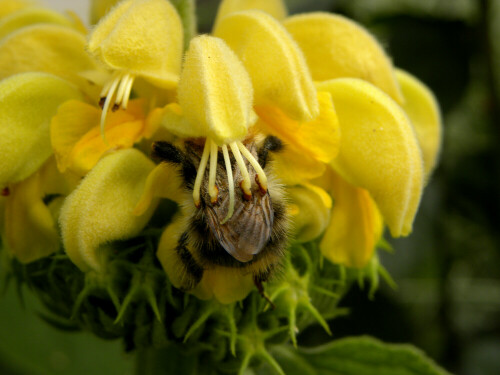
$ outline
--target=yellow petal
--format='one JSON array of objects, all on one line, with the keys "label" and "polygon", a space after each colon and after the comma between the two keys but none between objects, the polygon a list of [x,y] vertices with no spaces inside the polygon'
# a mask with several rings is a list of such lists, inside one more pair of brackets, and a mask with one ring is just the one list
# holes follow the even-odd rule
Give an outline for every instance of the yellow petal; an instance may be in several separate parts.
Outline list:
[{"label": "yellow petal", "polygon": [[130,147],[142,137],[145,126],[143,100],[134,100],[129,103],[127,110],[120,109],[108,115],[106,125],[106,142],[101,138],[99,125],[101,113],[100,109],[79,101],[69,101],[60,106],[57,113],[53,118],[51,124],[51,139],[60,171],[63,172],[69,169],[75,173],[85,175],[107,151]]},{"label": "yellow petal", "polygon": [[221,39],[208,36],[200,36],[193,39],[186,54],[178,90],[178,95],[180,107],[175,105],[169,107],[163,122],[164,126],[175,134],[182,136],[201,137],[208,137],[214,140],[219,145],[243,138],[246,134],[248,126],[256,120],[252,108],[252,88],[250,79],[242,64],[231,50]]},{"label": "yellow petal", "polygon": [[427,87],[417,79],[408,73],[401,70],[397,70],[396,75],[402,90],[405,101],[402,107],[405,111],[413,124],[422,154],[426,181],[435,168],[442,142],[442,126],[439,106],[435,97],[428,87]]},{"label": "yellow petal", "polygon": [[95,24],[109,12],[120,0],[92,0],[90,8],[90,20],[91,24]]},{"label": "yellow petal", "polygon": [[283,20],[287,15],[287,11],[286,6],[283,0],[223,0],[219,6],[216,18],[214,29],[216,28],[221,19],[230,14],[236,12],[248,10],[260,10],[269,14],[278,20]]},{"label": "yellow petal", "polygon": [[141,216],[134,215],[133,211],[143,191],[147,176],[153,170],[154,165],[149,159],[136,149],[127,149],[118,151],[101,159],[80,184],[67,198],[61,210],[60,223],[64,247],[69,257],[81,270],[86,271],[90,270],[101,271],[105,262],[102,246],[112,241],[126,239],[137,235],[148,222],[155,208],[154,204]]},{"label": "yellow petal", "polygon": [[31,262],[48,255],[58,250],[60,245],[59,238],[56,226],[50,210],[45,204],[42,199],[44,195],[41,188],[41,182],[40,173],[36,173],[24,181],[10,187],[10,194],[6,200],[5,215],[5,232],[6,248],[20,261],[24,263]]},{"label": "yellow petal", "polygon": [[36,5],[37,1],[23,0],[0,0],[0,19],[5,17],[12,13],[32,6]]},{"label": "yellow petal", "polygon": [[247,11],[232,14],[222,19],[214,31],[214,35],[224,39],[240,58],[249,74],[253,83],[255,106],[277,106],[289,116],[300,121],[309,121],[318,115],[319,109],[315,89],[302,52],[281,24],[269,15],[259,11]]},{"label": "yellow petal", "polygon": [[252,290],[255,287],[252,274],[243,274],[238,270],[233,268],[217,267],[216,268],[204,271],[202,279],[197,287],[193,292],[194,295],[201,299],[209,299],[214,298],[219,302],[223,304],[230,304],[244,299]]},{"label": "yellow petal", "polygon": [[331,193],[334,199],[334,206],[331,212],[331,218],[327,229],[320,244],[320,250],[325,257],[334,263],[350,267],[363,268],[371,259],[376,245],[382,234],[383,226],[381,217],[375,204],[367,191],[356,187],[348,183],[336,174],[332,174],[331,185]]},{"label": "yellow petal", "polygon": [[103,18],[95,28],[89,39],[88,50],[111,69],[124,70],[131,74],[142,76],[160,87],[171,88],[178,83],[183,47],[183,30],[181,21],[174,7],[169,1],[161,0],[145,0],[139,1],[129,0],[121,3]]},{"label": "yellow petal", "polygon": [[305,180],[309,180],[321,176],[325,170],[325,164],[331,161],[338,153],[340,145],[340,129],[330,93],[322,92],[317,94],[320,107],[320,114],[315,120],[303,123],[290,119],[279,109],[275,107],[256,107],[255,109],[259,116],[260,120],[257,124],[262,133],[272,134],[280,138],[284,143],[284,149],[278,153],[273,154],[273,167],[281,182],[290,185],[299,184]]},{"label": "yellow petal", "polygon": [[172,165],[167,163],[159,163],[148,176],[146,182],[143,194],[134,210],[134,214],[141,215],[148,209],[155,198],[166,198],[178,203],[185,199],[184,192],[184,183],[182,179],[179,175],[179,171]]},{"label": "yellow petal", "polygon": [[257,106],[255,109],[259,117],[264,123],[267,129],[272,134],[280,138],[286,145],[291,147],[298,153],[309,156],[316,160],[327,163],[334,159],[338,153],[340,145],[340,129],[336,113],[332,101],[331,95],[326,92],[321,92],[317,94],[320,110],[319,114],[314,120],[306,122],[299,122],[288,117],[279,108],[270,106],[264,107]]},{"label": "yellow petal", "polygon": [[14,31],[30,25],[44,23],[55,24],[68,27],[72,27],[70,20],[59,13],[47,9],[32,7],[33,8],[28,8],[15,12],[0,20],[0,39]]},{"label": "yellow petal", "polygon": [[368,190],[378,207],[394,237],[409,234],[420,199],[423,187],[423,167],[420,152],[413,129],[405,113],[390,97],[374,86],[362,80],[345,78],[328,81],[318,85],[318,89],[330,92],[334,101],[342,134],[342,140],[339,154],[332,164],[342,177],[352,184]]},{"label": "yellow petal", "polygon": [[80,94],[71,84],[54,76],[42,73],[25,73],[3,80],[0,84],[0,133],[0,147],[2,154],[0,161],[0,187],[23,180],[39,168],[47,159],[51,153],[49,126],[51,117],[55,114],[58,106],[64,101],[75,98],[80,98]]},{"label": "yellow petal", "polygon": [[395,100],[401,103],[403,99],[394,74],[392,63],[374,37],[358,24],[342,16],[325,13],[317,12],[301,15],[293,16],[284,21],[284,25],[303,51],[311,72],[313,79],[317,81],[323,81],[335,78],[349,77],[363,79],[377,86],[388,94]]},{"label": "yellow petal", "polygon": [[85,50],[85,36],[79,32],[64,26],[45,24],[40,24],[26,27],[8,35],[0,41],[0,79],[19,73],[35,71],[50,73],[72,82],[86,92],[92,92],[96,89],[84,78],[77,73],[96,69],[96,65]]},{"label": "yellow petal", "polygon": [[319,237],[328,225],[332,203],[331,197],[324,190],[317,186],[310,184],[300,186],[288,187],[287,191],[291,207],[290,208],[293,231],[296,240],[300,242],[309,242]]},{"label": "yellow petal", "polygon": [[296,151],[291,147],[286,147],[286,144],[284,149],[272,155],[272,164],[273,170],[281,183],[288,185],[294,185],[313,179],[322,175],[325,171],[326,165],[307,155]]}]

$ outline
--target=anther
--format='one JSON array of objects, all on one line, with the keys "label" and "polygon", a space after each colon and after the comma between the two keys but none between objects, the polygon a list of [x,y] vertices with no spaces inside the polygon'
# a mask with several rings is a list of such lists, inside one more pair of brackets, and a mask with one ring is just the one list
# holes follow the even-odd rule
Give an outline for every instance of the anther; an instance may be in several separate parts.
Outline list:
[{"label": "anther", "polygon": [[243,192],[243,197],[246,201],[250,201],[252,198],[252,196],[251,191],[247,192],[243,186],[244,181],[241,181],[239,185]]},{"label": "anther", "polygon": [[255,179],[256,182],[259,187],[259,190],[262,195],[265,195],[267,193],[267,189],[263,187],[261,183],[260,184],[259,176],[260,175],[256,174]]},{"label": "anther", "polygon": [[261,191],[264,195],[267,191],[267,177],[264,171],[258,162],[251,153],[241,142],[237,142],[238,147],[241,152],[253,167],[256,173],[258,178],[257,182]]},{"label": "anther", "polygon": [[250,200],[252,195],[251,190],[251,183],[249,174],[243,159],[240,152],[237,142],[234,142],[229,145],[232,151],[243,178],[244,179],[240,182],[240,186],[244,194],[246,200]]},{"label": "anther", "polygon": [[10,194],[10,189],[8,187],[4,187],[6,188],[3,188],[1,192],[1,196],[9,196]]}]

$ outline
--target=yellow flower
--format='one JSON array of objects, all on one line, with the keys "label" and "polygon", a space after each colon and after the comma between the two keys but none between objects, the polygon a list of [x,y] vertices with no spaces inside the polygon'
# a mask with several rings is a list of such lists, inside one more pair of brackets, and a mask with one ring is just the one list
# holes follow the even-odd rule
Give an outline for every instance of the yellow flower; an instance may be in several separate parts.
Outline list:
[{"label": "yellow flower", "polygon": [[335,201],[330,224],[321,243],[321,251],[333,261],[349,266],[364,267],[371,258],[375,245],[382,233],[380,214],[394,237],[409,234],[418,208],[424,184],[435,164],[440,145],[440,132],[441,126],[438,107],[432,93],[414,78],[403,72],[396,73],[391,62],[375,39],[359,25],[340,16],[323,13],[312,13],[290,17],[283,24],[302,48],[314,80],[323,82],[317,84],[318,91],[329,91],[335,104],[342,136],[339,154],[330,164],[337,174],[325,188],[331,192]]},{"label": "yellow flower", "polygon": [[5,195],[4,208],[0,213],[3,217],[3,234],[8,251],[23,262],[29,262],[56,251],[59,247],[58,235],[51,209],[56,202],[46,205],[42,199],[49,194],[66,194],[68,189],[63,177],[53,171],[53,162],[49,161],[51,154],[49,131],[50,119],[61,103],[67,100],[80,98],[81,94],[70,84],[57,77],[43,73],[25,73],[10,77],[0,82],[0,147],[2,151],[2,159],[0,163],[0,186]]},{"label": "yellow flower", "polygon": [[94,106],[75,100],[66,102],[60,106],[56,115],[51,120],[51,140],[58,167],[61,172],[69,170],[82,176],[89,172],[102,156],[107,152],[125,148],[129,148],[144,137],[149,137],[155,132],[155,123],[147,119],[145,113],[146,100],[138,99],[132,100],[126,110],[121,109],[111,113],[107,118],[106,141],[101,137],[99,124],[102,111]]},{"label": "yellow flower", "polygon": [[126,109],[134,81],[137,77],[143,78],[154,85],[166,89],[176,87],[179,77],[183,44],[183,33],[182,24],[176,10],[169,1],[161,0],[126,0],[121,2],[97,24],[90,36],[87,47],[89,52],[105,67],[113,72],[112,77],[104,86],[100,94],[103,110],[101,118],[101,130],[104,134],[105,119],[112,103],[115,108],[121,107]]}]

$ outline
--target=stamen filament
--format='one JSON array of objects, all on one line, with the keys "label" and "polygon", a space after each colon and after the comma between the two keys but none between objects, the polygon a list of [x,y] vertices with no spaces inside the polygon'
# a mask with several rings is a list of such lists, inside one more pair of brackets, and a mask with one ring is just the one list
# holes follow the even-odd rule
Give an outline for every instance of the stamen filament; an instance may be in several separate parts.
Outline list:
[{"label": "stamen filament", "polygon": [[225,224],[232,216],[234,212],[235,201],[234,184],[232,169],[231,163],[228,152],[227,145],[223,145],[222,148],[225,164],[228,181],[229,197],[229,202],[228,213],[224,219],[221,223],[221,225]]},{"label": "stamen filament", "polygon": [[258,177],[258,183],[265,194],[267,190],[267,177],[264,171],[258,162],[250,152],[241,142],[237,142],[238,147],[241,152],[250,163],[256,172]]},{"label": "stamen filament", "polygon": [[122,103],[124,96],[126,87],[128,86],[129,79],[131,78],[129,74],[125,74],[122,78],[118,89],[115,101],[115,105],[116,104],[120,105],[118,104]]},{"label": "stamen filament", "polygon": [[105,141],[105,124],[107,115],[112,101],[114,101],[112,111],[117,110],[120,106],[125,110],[127,107],[130,95],[135,78],[135,76],[128,73],[122,73],[118,72],[113,75],[112,80],[105,84],[101,92],[100,104],[102,104],[102,111],[100,124],[101,134],[102,137]]},{"label": "stamen filament", "polygon": [[118,76],[112,83],[106,95],[106,97],[102,111],[101,116],[100,129],[102,138],[105,140],[106,139],[104,129],[105,131],[105,123],[110,104],[113,96],[120,81],[120,79]]},{"label": "stamen filament", "polygon": [[122,107],[123,109],[127,109],[128,103],[130,96],[132,88],[135,78],[135,76],[131,75],[130,76],[129,80],[125,89],[124,98],[122,103]]},{"label": "stamen filament", "polygon": [[210,153],[210,140],[207,139],[204,148],[201,160],[198,168],[194,186],[193,189],[193,196],[194,202],[196,207],[200,207],[200,194],[202,179],[203,179],[206,168]]},{"label": "stamen filament", "polygon": [[207,140],[207,142],[210,142],[210,165],[209,176],[208,191],[211,198],[212,204],[216,204],[218,195],[218,190],[215,184],[217,167],[218,149],[217,144],[211,140]]},{"label": "stamen filament", "polygon": [[237,142],[231,142],[230,146],[243,178],[241,183],[241,187],[243,190],[246,199],[250,199],[252,195],[250,188],[251,187],[251,183],[249,174],[237,144]]}]

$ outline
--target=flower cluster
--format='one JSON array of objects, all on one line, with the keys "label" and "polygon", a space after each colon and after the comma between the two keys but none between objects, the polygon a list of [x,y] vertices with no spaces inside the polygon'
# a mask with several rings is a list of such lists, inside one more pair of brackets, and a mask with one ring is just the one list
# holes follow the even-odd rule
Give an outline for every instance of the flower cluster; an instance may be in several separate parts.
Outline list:
[{"label": "flower cluster", "polygon": [[[341,16],[324,13],[302,14],[288,17],[282,1],[223,0],[211,35],[194,35],[192,2],[156,0],[95,1],[92,10],[97,25],[89,32],[74,15],[63,16],[23,0],[0,0],[0,189],[0,222],[3,246],[15,269],[22,263],[37,270],[49,267],[52,278],[77,281],[59,296],[72,304],[56,309],[61,316],[76,318],[84,306],[90,312],[89,295],[100,289],[99,298],[112,300],[117,322],[131,315],[130,304],[143,299],[159,320],[171,319],[173,334],[186,340],[213,316],[222,317],[229,331],[217,327],[208,334],[228,336],[232,353],[238,345],[245,354],[243,367],[254,356],[273,362],[263,347],[249,344],[250,336],[242,334],[251,326],[256,336],[256,320],[234,304],[257,290],[276,305],[276,316],[284,315],[293,341],[298,310],[328,328],[323,316],[332,317],[333,305],[312,303],[314,294],[338,299],[336,284],[346,282],[345,272],[378,272],[376,249],[387,226],[393,238],[410,234],[424,186],[435,166],[440,146],[440,114],[432,92],[408,73],[395,69],[379,43],[361,26]],[[178,288],[197,297],[183,309]],[[262,342],[282,331],[279,325],[262,334]],[[251,295],[246,310],[255,310],[259,300]],[[112,336],[127,335],[114,326]],[[177,319],[164,318],[176,310]],[[266,293],[261,283],[270,280]]]}]

